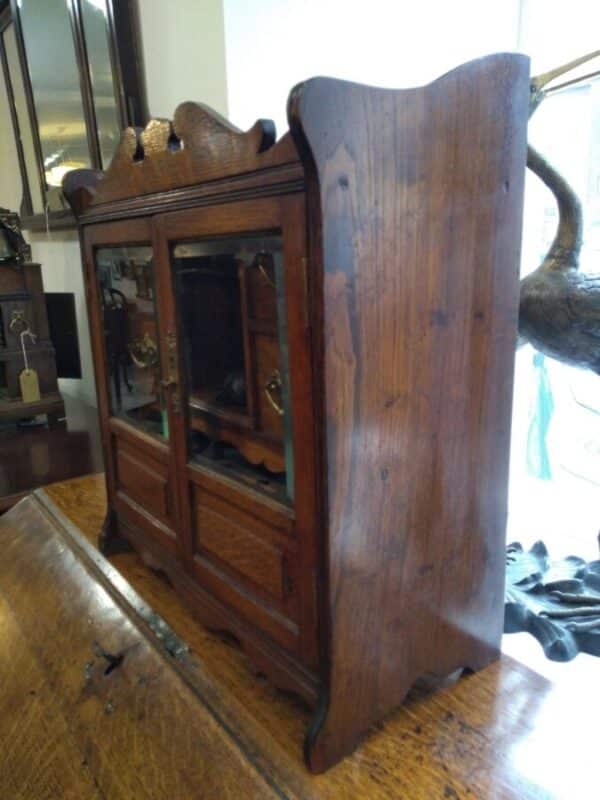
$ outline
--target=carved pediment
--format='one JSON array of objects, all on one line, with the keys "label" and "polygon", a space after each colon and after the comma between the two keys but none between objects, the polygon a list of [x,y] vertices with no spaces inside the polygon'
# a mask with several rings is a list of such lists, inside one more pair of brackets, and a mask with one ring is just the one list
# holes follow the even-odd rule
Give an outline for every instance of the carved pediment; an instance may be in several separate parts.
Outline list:
[{"label": "carved pediment", "polygon": [[275,144],[275,126],[271,120],[258,120],[250,130],[245,132],[239,130],[216,112],[203,104],[184,102],[176,110],[173,121],[153,118],[143,130],[131,128],[124,130],[112,161],[105,173],[89,170],[77,170],[67,174],[63,182],[63,190],[77,215],[89,207],[137,196],[161,192],[298,161],[298,156],[289,132]]}]

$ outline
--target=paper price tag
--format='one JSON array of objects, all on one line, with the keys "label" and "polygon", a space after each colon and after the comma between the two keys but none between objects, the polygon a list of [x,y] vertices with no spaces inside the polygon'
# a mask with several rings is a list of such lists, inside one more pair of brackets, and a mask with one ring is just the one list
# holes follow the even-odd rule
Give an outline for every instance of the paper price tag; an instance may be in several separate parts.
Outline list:
[{"label": "paper price tag", "polygon": [[29,368],[23,370],[19,376],[19,380],[21,391],[22,399],[24,403],[31,403],[39,401],[41,399],[38,376],[35,370]]}]

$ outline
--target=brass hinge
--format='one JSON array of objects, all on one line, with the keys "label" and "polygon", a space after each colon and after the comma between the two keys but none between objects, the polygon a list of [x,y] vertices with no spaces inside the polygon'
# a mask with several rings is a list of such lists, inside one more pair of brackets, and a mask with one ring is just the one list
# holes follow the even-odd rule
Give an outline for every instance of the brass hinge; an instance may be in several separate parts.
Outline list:
[{"label": "brass hinge", "polygon": [[167,379],[161,382],[164,389],[170,391],[171,409],[174,414],[179,414],[181,409],[180,396],[178,389],[178,377],[177,338],[175,332],[170,330],[166,333],[167,357],[167,365],[168,375]]},{"label": "brass hinge", "polygon": [[171,379],[176,381],[177,369],[177,339],[174,331],[169,330],[166,335],[166,340],[168,355],[168,373]]}]

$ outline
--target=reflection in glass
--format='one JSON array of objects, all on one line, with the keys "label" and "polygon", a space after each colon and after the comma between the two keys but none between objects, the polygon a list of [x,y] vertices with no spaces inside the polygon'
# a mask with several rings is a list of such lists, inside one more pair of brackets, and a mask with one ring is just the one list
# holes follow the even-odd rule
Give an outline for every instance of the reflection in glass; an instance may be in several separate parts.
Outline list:
[{"label": "reflection in glass", "polygon": [[96,254],[96,267],[102,306],[106,361],[109,375],[111,413],[152,434],[168,438],[167,416],[162,395],[154,280],[154,273],[151,248],[146,246],[100,248]]},{"label": "reflection in glass", "polygon": [[115,96],[109,46],[109,35],[107,15],[106,0],[82,0],[81,5],[82,20],[92,87],[94,107],[103,169],[108,167],[120,138],[120,127]]},{"label": "reflection in glass", "polygon": [[44,207],[30,121],[26,100],[24,84],[18,55],[14,24],[11,23],[5,30],[3,34],[3,40],[14,98],[15,109],[18,122],[25,163],[26,174],[31,196],[33,213],[43,213]]},{"label": "reflection in glass", "polygon": [[75,50],[67,0],[20,0],[19,5],[22,29],[38,123],[45,177],[49,190],[47,196],[48,205],[52,209],[65,208],[65,202],[60,189],[63,176],[70,169],[86,167],[91,165]]},{"label": "reflection in glass", "polygon": [[3,70],[0,69],[0,173],[2,177],[2,192],[3,204],[15,209],[18,207],[18,199],[20,195],[21,182],[18,157],[13,126],[11,118],[11,108],[8,90]]},{"label": "reflection in glass", "polygon": [[186,374],[189,382],[189,456],[192,461],[213,469],[276,499],[286,502],[293,500],[293,470],[282,237],[275,235],[216,239],[176,245],[173,252]]}]

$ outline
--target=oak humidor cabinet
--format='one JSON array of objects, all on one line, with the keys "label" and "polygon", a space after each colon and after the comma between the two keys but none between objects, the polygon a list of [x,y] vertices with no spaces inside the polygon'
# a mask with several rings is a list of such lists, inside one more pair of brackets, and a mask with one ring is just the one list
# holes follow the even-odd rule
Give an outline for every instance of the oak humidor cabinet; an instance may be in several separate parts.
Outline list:
[{"label": "oak humidor cabinet", "polygon": [[204,106],[184,102],[171,123],[153,119],[142,132],[127,129],[108,172],[69,172],[63,185],[80,227],[106,465],[109,508],[104,535],[107,550],[123,537],[165,571],[205,624],[234,634],[260,669],[277,685],[301,694],[316,710],[304,751],[311,770],[323,771],[353,749],[370,725],[400,704],[413,682],[424,673],[447,674],[459,668],[479,669],[497,656],[503,617],[504,534],[528,92],[528,61],[520,55],[499,54],[469,63],[418,90],[383,90],[319,77],[298,86],[289,95],[290,132],[276,143],[272,123],[261,121],[244,134]]}]

